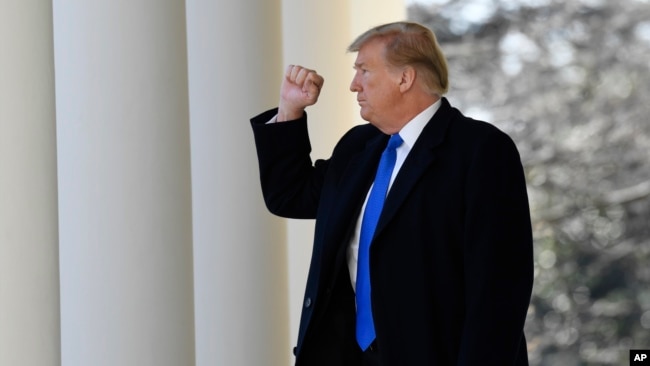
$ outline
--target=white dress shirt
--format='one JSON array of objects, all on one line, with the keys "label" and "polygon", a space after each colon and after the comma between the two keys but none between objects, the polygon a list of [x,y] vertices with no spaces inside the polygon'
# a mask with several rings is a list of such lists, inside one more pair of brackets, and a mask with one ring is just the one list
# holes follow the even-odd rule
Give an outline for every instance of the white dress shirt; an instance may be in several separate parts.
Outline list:
[{"label": "white dress shirt", "polygon": [[[407,123],[399,132],[399,134],[403,140],[403,144],[396,149],[396,160],[389,185],[389,190],[408,154],[426,125],[441,105],[441,100],[438,100]],[[356,291],[356,280],[357,270],[358,250],[362,219],[370,191],[372,189],[372,185],[369,190],[359,216],[357,220],[354,232],[347,249],[347,261],[353,289]]]}]

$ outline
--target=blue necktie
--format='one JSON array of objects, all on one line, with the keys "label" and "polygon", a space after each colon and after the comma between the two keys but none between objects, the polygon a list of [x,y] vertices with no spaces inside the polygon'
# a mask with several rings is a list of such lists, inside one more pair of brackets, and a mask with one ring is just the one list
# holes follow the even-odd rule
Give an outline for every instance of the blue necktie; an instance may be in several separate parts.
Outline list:
[{"label": "blue necktie", "polygon": [[391,136],[387,146],[382,154],[377,171],[374,183],[367,202],[362,221],[359,243],[356,286],[357,315],[356,324],[356,335],[357,341],[362,350],[366,350],[376,337],[372,314],[370,290],[369,253],[370,245],[384,204],[396,158],[396,150],[404,140],[396,134]]}]

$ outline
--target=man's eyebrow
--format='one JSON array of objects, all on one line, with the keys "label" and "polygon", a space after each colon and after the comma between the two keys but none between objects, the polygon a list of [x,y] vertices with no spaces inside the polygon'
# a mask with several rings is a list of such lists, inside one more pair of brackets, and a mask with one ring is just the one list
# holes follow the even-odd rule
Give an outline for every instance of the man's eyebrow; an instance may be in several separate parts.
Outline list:
[{"label": "man's eyebrow", "polygon": [[363,62],[355,62],[354,65],[355,68],[360,68],[364,66],[366,64]]}]

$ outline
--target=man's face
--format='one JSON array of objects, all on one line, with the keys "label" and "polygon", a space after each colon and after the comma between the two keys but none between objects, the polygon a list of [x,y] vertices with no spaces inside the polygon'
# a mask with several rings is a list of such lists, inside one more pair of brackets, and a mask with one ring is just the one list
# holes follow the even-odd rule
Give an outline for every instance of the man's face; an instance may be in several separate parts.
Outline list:
[{"label": "man's face", "polygon": [[357,93],[357,100],[360,106],[361,117],[378,128],[383,132],[388,134],[395,133],[395,124],[399,124],[399,111],[397,106],[402,96],[400,88],[402,74],[398,69],[387,64],[384,57],[384,43],[378,39],[370,41],[361,47],[357,55],[354,68],[356,72],[350,86],[350,90]]}]

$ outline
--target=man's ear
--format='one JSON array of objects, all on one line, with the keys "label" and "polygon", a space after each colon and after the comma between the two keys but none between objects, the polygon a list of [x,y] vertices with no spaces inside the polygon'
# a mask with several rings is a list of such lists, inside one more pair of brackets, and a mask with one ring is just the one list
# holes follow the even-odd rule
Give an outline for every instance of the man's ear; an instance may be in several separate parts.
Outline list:
[{"label": "man's ear", "polygon": [[401,73],[400,88],[400,92],[405,92],[412,88],[415,83],[417,73],[414,67],[409,65],[404,67]]}]

